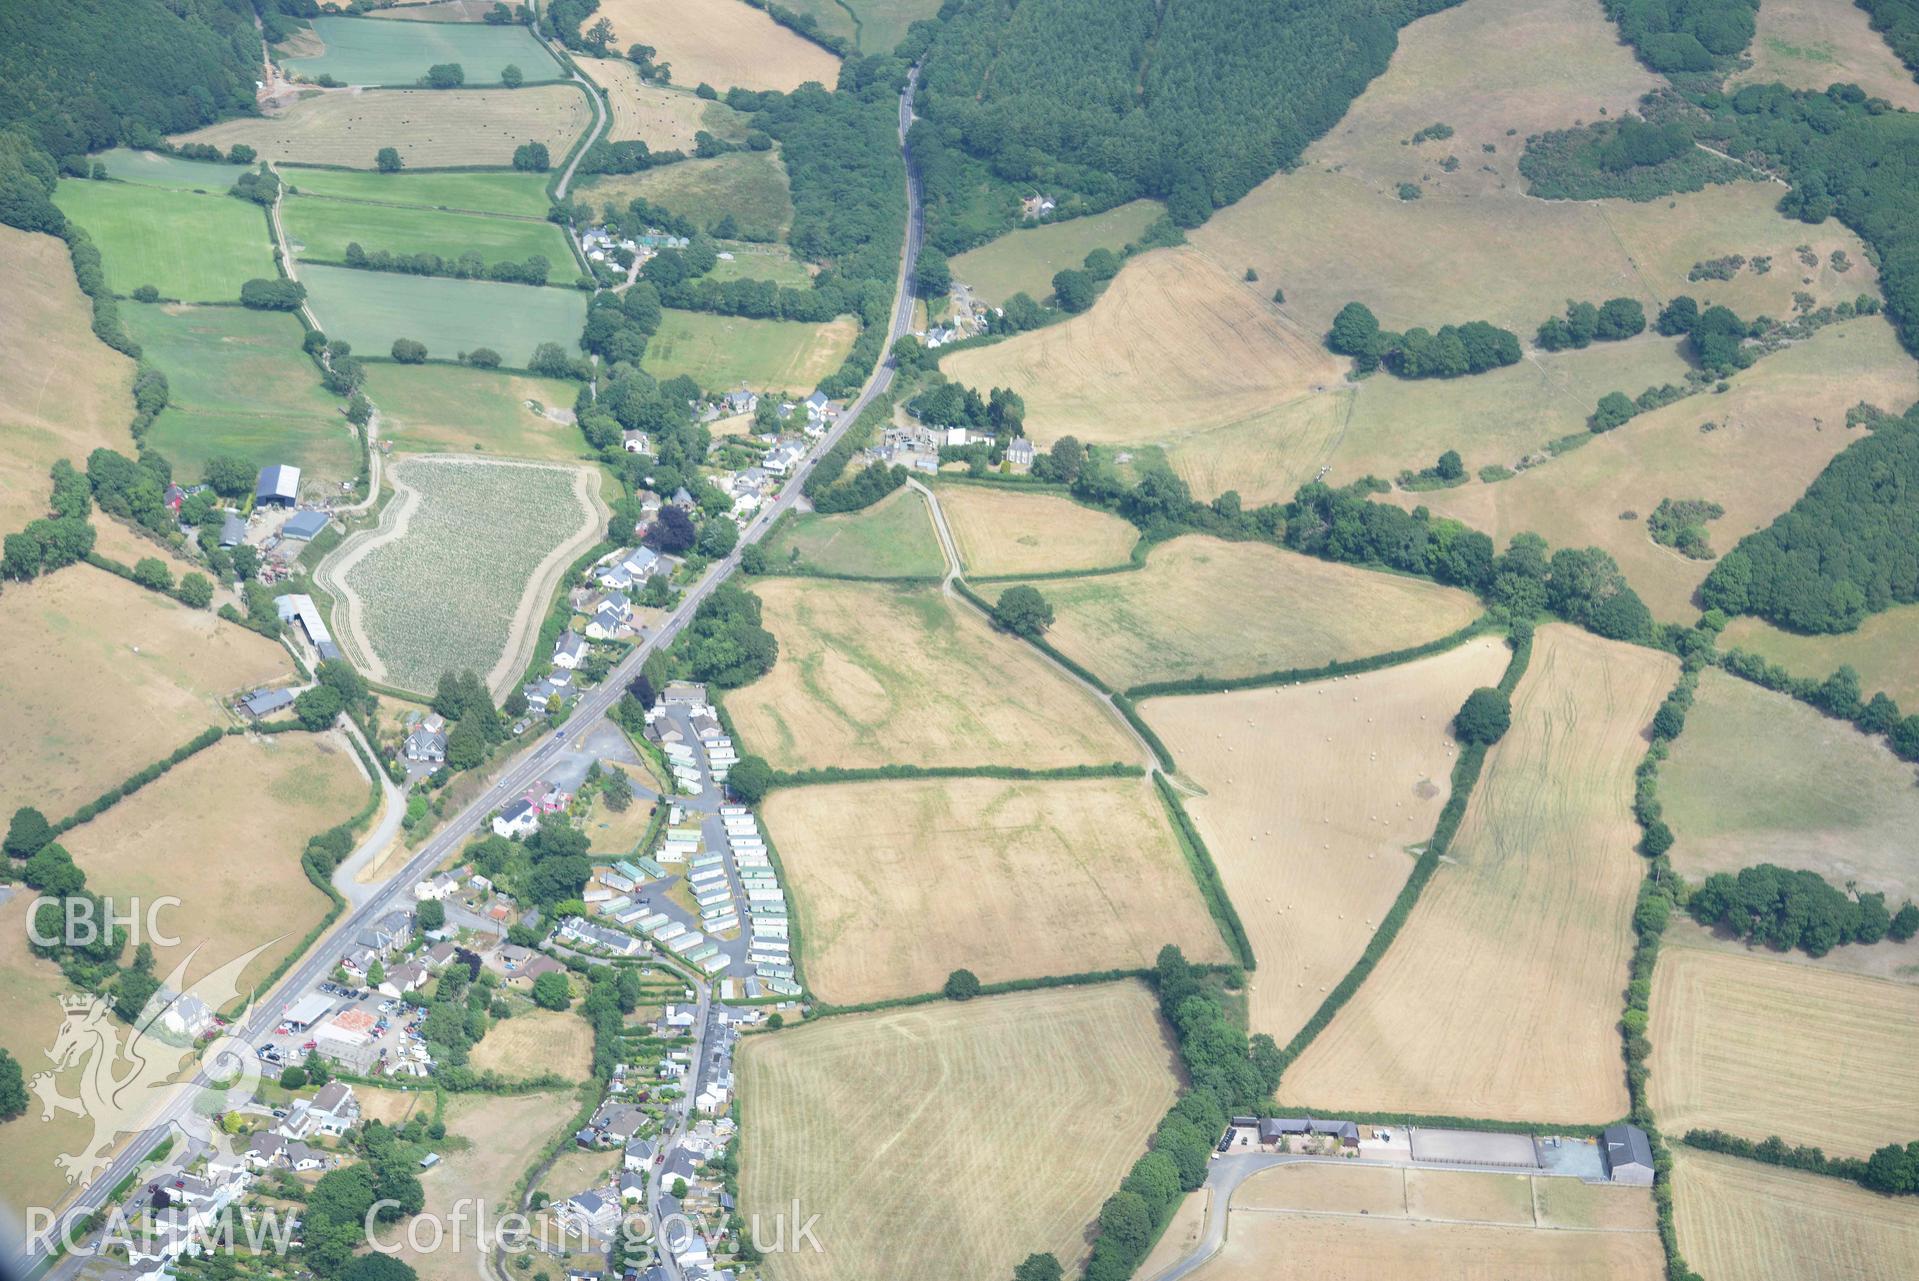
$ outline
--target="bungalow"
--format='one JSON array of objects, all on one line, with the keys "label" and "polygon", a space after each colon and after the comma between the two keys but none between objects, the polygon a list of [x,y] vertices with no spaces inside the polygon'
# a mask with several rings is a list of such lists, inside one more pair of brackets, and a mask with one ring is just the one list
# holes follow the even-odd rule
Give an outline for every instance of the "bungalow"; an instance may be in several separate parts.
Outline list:
[{"label": "bungalow", "polygon": [[555,667],[571,671],[577,668],[589,651],[590,647],[586,639],[577,633],[569,630],[561,635],[556,643],[552,660]]},{"label": "bungalow", "polygon": [[458,950],[453,943],[443,941],[435,945],[424,953],[425,963],[430,970],[438,970],[449,964],[454,958]]},{"label": "bungalow", "polygon": [[256,691],[242,699],[242,705],[247,714],[257,720],[262,719],[274,712],[292,705],[295,700],[295,692],[285,689],[263,689]]},{"label": "bungalow", "polygon": [[566,969],[564,965],[550,957],[543,955],[538,955],[529,960],[516,971],[509,980],[509,984],[517,988],[530,988],[537,979],[547,973],[564,973]]},{"label": "bungalow", "polygon": [[491,825],[495,833],[506,838],[523,837],[538,830],[539,816],[532,804],[523,798],[510,803],[498,814],[493,817]]},{"label": "bungalow", "polygon": [[[413,890],[415,901],[443,901],[457,891],[460,885],[460,878],[449,872],[443,872],[417,882]],[[494,821],[497,829],[498,820]]]},{"label": "bungalow", "polygon": [[1358,1126],[1353,1121],[1330,1121],[1305,1118],[1265,1118],[1258,1122],[1259,1141],[1263,1143],[1276,1143],[1292,1137],[1329,1137],[1337,1139],[1341,1147],[1356,1148],[1359,1142]]},{"label": "bungalow", "polygon": [[253,1134],[242,1154],[245,1163],[258,1168],[266,1168],[284,1163],[288,1141],[279,1135],[264,1131]]}]

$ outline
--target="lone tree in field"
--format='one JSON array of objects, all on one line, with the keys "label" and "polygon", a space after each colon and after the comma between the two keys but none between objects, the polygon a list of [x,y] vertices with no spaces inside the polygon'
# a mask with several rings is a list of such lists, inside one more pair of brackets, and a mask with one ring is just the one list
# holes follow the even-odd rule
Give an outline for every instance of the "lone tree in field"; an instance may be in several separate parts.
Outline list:
[{"label": "lone tree in field", "polygon": [[950,974],[943,987],[944,994],[948,999],[956,1001],[967,1001],[979,995],[982,986],[974,973],[967,969],[959,969]]},{"label": "lone tree in field", "polygon": [[1002,630],[1031,639],[1039,637],[1054,621],[1054,609],[1038,590],[1030,586],[1021,585],[1007,589],[1000,597],[993,611],[993,622]]},{"label": "lone tree in field", "polygon": [[1092,305],[1096,296],[1096,283],[1088,272],[1078,269],[1065,269],[1055,274],[1052,281],[1056,301],[1062,309],[1070,313],[1082,312]]},{"label": "lone tree in field", "polygon": [[1503,691],[1492,687],[1482,687],[1473,691],[1454,718],[1454,732],[1460,740],[1469,744],[1489,745],[1498,741],[1510,727],[1511,717],[1510,699]]},{"label": "lone tree in field", "polygon": [[513,89],[520,87],[524,82],[524,75],[520,67],[514,64],[508,64],[501,71],[501,82],[506,88]]},{"label": "lone tree in field", "polygon": [[396,147],[387,146],[379,149],[375,156],[376,168],[383,173],[392,173],[399,172],[403,167],[403,161]]}]

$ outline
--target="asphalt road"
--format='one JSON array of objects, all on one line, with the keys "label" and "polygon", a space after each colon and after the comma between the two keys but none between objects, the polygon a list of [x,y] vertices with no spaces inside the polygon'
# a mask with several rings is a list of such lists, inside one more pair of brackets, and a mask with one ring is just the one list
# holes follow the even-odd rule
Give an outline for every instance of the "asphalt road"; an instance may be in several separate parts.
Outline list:
[{"label": "asphalt road", "polygon": [[[251,1046],[276,1025],[285,1007],[330,974],[337,959],[336,940],[349,937],[398,904],[410,903],[412,884],[450,858],[503,804],[541,779],[549,756],[568,737],[595,723],[619,700],[648,657],[672,643],[707,597],[738,569],[741,553],[800,501],[803,483],[821,457],[842,438],[863,410],[890,387],[896,369],[886,353],[867,384],[796,469],[779,496],[748,525],[734,551],[712,567],[663,624],[578,703],[565,726],[529,744],[491,789],[462,809],[417,854],[342,918],[253,1008],[252,1014],[234,1027],[233,1034]],[[61,1231],[92,1212],[191,1109],[194,1090],[181,1090],[58,1218]],[[908,161],[908,221],[893,319],[884,351],[911,329],[913,295],[910,285],[923,234],[920,187]],[[903,156],[918,76],[914,67],[899,101],[899,137]],[[48,1274],[48,1281],[63,1281],[77,1270],[81,1260],[69,1257]],[[34,1242],[21,1274],[43,1263],[47,1251]],[[559,187],[562,193],[574,170],[571,164]],[[704,984],[700,996],[703,1012],[709,998]],[[696,1049],[704,1056],[704,1035]]]}]

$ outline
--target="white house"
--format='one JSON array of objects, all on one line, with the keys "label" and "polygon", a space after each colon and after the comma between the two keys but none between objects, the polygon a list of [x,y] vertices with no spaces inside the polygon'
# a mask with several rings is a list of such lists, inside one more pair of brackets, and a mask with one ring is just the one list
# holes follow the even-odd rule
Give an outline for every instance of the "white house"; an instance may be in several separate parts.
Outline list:
[{"label": "white house", "polygon": [[563,633],[556,643],[552,661],[555,667],[570,671],[576,669],[589,651],[590,646],[585,638],[570,630]]},{"label": "white house", "polygon": [[387,974],[384,982],[379,985],[379,992],[391,998],[397,999],[424,986],[428,976],[427,968],[418,962],[410,962],[396,967]]},{"label": "white house", "polygon": [[337,1136],[343,1133],[357,1121],[360,1110],[351,1085],[340,1082],[332,1082],[325,1086],[311,1099],[297,1102],[283,1121],[273,1129],[275,1134],[288,1139],[304,1139],[316,1133]]},{"label": "white house", "polygon": [[507,804],[492,820],[492,828],[496,834],[509,838],[527,836],[538,830],[539,817],[532,804],[523,798]]}]

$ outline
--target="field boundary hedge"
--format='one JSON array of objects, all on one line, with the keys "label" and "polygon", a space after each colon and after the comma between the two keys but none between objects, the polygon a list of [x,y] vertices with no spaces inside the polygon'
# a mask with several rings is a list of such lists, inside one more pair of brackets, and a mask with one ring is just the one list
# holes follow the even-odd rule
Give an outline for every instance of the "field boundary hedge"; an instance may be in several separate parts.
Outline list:
[{"label": "field boundary hedge", "polygon": [[1352,660],[1340,660],[1317,667],[1278,670],[1237,679],[1198,677],[1174,681],[1149,682],[1127,688],[1123,694],[1132,699],[1224,692],[1312,682],[1368,672],[1399,665],[1453,649],[1488,630],[1492,625],[1491,615],[1483,614],[1464,627],[1423,644]]},{"label": "field boundary hedge", "polygon": [[924,767],[906,764],[853,768],[831,766],[789,771],[773,771],[769,790],[872,781],[903,781],[933,779],[983,778],[1011,781],[1069,781],[1116,778],[1142,778],[1146,771],[1140,766],[1116,762],[1102,765],[1085,765],[1045,768],[1012,767],[995,765]]},{"label": "field boundary hedge", "polygon": [[1176,840],[1212,917],[1241,966],[1247,969],[1257,968],[1257,959],[1243,926],[1207,846],[1164,774],[1155,773],[1153,782],[1174,829]]},{"label": "field boundary hedge", "polygon": [[[1150,969],[1128,968],[1040,977],[982,984],[975,999],[1026,991],[1095,985],[1132,979],[1149,980],[1154,972]],[[838,1005],[817,1000],[808,1016],[809,1023],[821,1018],[911,1007],[950,1000],[941,990],[926,993],[848,1005]]]},{"label": "field boundary hedge", "polygon": [[[1360,957],[1281,1052],[1282,1070],[1296,1060],[1353,996],[1390,947],[1432,877],[1456,833],[1481,772],[1488,748],[1482,744],[1465,745],[1454,765],[1450,797],[1442,811],[1433,834],[1415,862],[1413,870]],[[1512,658],[1497,687],[1510,696],[1530,662],[1534,637],[1529,627],[1517,628],[1511,634]]]},{"label": "field boundary hedge", "polygon": [[[1031,645],[1104,696],[1111,698],[1117,693],[1099,677],[1055,647],[1042,636],[1014,634],[1016,638]],[[991,623],[995,607],[966,585],[965,579],[956,577],[952,581],[955,590],[984,614]]]},{"label": "field boundary hedge", "polygon": [[209,727],[167,756],[149,765],[80,807],[72,814],[54,824],[51,830],[55,838],[91,820],[165,774],[177,765],[217,743],[230,732],[226,727],[215,725]]},{"label": "field boundary hedge", "polygon": [[1137,734],[1144,740],[1152,751],[1161,769],[1168,773],[1176,772],[1176,762],[1169,749],[1160,737],[1142,717],[1132,699],[1123,694],[1110,695],[1111,702]]}]

